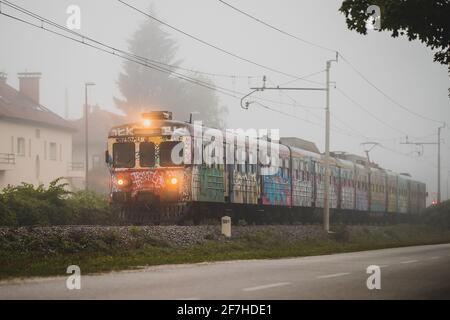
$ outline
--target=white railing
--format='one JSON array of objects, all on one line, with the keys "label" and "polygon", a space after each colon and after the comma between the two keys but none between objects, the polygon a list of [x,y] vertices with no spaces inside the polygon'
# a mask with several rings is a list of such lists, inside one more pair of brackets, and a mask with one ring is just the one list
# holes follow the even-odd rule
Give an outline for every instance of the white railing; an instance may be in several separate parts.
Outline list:
[{"label": "white railing", "polygon": [[0,163],[3,164],[9,164],[14,165],[15,163],[15,155],[10,153],[0,153]]}]

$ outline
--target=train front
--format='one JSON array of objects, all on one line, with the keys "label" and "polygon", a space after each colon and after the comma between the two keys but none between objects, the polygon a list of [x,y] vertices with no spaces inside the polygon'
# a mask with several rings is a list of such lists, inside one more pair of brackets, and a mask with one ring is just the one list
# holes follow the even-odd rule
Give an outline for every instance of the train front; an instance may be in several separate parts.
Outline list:
[{"label": "train front", "polygon": [[191,168],[190,164],[191,152],[190,135],[189,131],[190,125],[182,122],[172,121],[172,116],[170,112],[151,112],[143,114],[140,122],[115,127],[110,130],[106,155],[106,161],[111,172],[110,190],[111,202],[121,208],[121,217],[130,222],[138,223],[170,221],[171,222],[178,221],[186,215],[189,206],[191,185]]}]

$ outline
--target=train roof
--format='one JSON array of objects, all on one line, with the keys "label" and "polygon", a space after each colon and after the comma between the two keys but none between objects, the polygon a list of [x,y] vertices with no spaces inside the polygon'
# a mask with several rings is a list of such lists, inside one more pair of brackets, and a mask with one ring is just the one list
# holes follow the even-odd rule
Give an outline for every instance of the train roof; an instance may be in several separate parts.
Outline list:
[{"label": "train roof", "polygon": [[353,169],[355,165],[355,163],[351,161],[347,160],[343,160],[343,159],[336,158],[336,162],[338,163],[338,166],[349,169]]},{"label": "train roof", "polygon": [[297,149],[307,151],[312,153],[319,154],[320,152],[315,143],[314,143],[310,141],[295,137],[281,137],[280,139],[280,143]]}]

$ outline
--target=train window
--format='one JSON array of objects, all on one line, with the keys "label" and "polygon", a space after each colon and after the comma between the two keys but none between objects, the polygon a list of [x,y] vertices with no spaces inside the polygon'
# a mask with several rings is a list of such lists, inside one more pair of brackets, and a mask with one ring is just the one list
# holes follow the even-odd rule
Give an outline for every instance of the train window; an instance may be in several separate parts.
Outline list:
[{"label": "train window", "polygon": [[[178,141],[165,141],[160,143],[159,148],[160,166],[164,167],[177,166],[181,166],[184,164],[177,164],[172,161],[172,151],[175,146],[179,143],[182,143]],[[183,149],[181,149],[179,156],[183,158]]]},{"label": "train window", "polygon": [[155,164],[155,144],[151,142],[141,142],[139,146],[140,162],[140,166],[143,167],[153,167]]},{"label": "train window", "polygon": [[114,167],[119,168],[133,168],[135,165],[135,144],[133,143],[114,143],[113,146],[113,163]]}]

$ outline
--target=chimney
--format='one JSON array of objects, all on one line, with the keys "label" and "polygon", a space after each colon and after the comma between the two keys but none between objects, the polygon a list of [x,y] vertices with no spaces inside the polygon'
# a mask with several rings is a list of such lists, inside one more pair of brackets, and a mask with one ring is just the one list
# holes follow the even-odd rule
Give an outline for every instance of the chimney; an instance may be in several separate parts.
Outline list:
[{"label": "chimney", "polygon": [[26,72],[22,73],[18,73],[19,83],[19,89],[21,93],[27,96],[39,104],[39,81],[41,76],[41,72]]},{"label": "chimney", "polygon": [[8,75],[4,72],[0,72],[0,84],[6,84],[7,76]]}]

